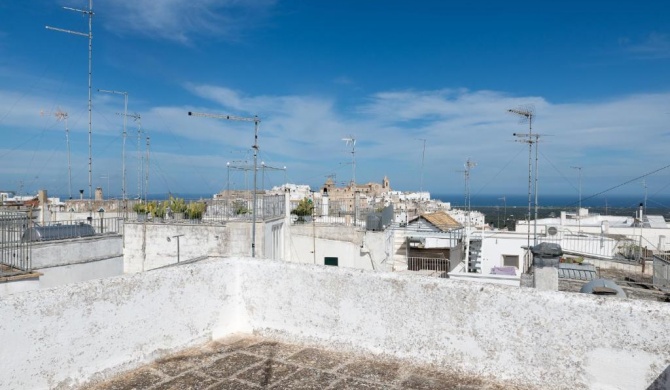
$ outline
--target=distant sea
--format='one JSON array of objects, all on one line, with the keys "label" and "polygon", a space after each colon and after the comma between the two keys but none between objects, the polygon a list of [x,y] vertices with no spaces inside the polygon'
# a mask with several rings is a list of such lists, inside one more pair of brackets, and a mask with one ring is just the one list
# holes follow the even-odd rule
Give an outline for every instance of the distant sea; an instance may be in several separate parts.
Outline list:
[{"label": "distant sea", "polygon": [[[637,208],[639,204],[644,202],[644,195],[634,196],[621,195],[592,197],[584,195],[581,203],[583,207],[594,207]],[[471,206],[502,206],[506,203],[508,207],[511,206],[528,206],[528,194],[504,195],[479,195],[471,195],[470,202]],[[544,195],[538,194],[538,206],[543,207],[570,207],[575,208],[579,205],[579,200],[578,196],[558,195]],[[441,200],[445,202],[450,202],[453,207],[462,207],[465,202],[464,194],[431,194],[431,198]],[[650,207],[670,208],[670,196],[649,196],[647,200],[647,206]],[[534,201],[534,194],[531,199]]]},{"label": "distant sea", "polygon": [[[496,226],[504,226],[506,217],[510,220],[521,220],[526,219],[528,211],[528,195],[504,195],[505,199],[503,200],[503,195],[472,195],[470,200],[471,208],[485,214],[487,223],[491,223]],[[588,208],[590,214],[629,216],[634,217],[639,205],[644,202],[644,196],[635,196],[618,195],[614,196],[602,196],[590,198],[584,197],[581,202],[582,208]],[[577,196],[554,195],[546,196],[538,196],[538,218],[555,217],[560,216],[560,211],[576,211],[580,202]],[[649,196],[647,200],[646,215],[663,215],[666,220],[670,220],[670,196]],[[431,198],[441,200],[445,202],[450,202],[453,208],[463,208],[465,201],[463,194],[431,194]],[[530,214],[534,215],[534,205]]]}]

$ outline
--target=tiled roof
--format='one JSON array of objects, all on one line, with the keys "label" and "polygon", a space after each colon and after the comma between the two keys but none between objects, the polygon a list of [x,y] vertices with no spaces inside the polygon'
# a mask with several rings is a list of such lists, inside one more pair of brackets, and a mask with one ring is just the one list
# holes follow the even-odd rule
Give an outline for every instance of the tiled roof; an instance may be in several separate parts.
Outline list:
[{"label": "tiled roof", "polygon": [[458,228],[463,226],[452,217],[443,211],[438,211],[438,212],[422,214],[421,217],[439,229],[443,231],[447,231]]}]

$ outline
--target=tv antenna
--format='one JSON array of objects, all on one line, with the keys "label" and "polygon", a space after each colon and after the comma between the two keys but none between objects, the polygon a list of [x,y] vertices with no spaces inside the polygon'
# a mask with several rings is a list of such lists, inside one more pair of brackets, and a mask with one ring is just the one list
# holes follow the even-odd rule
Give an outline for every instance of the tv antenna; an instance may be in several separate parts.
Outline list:
[{"label": "tv antenna", "polygon": [[92,113],[92,19],[94,14],[93,11],[93,0],[89,0],[89,6],[87,10],[84,10],[67,7],[62,7],[67,10],[81,13],[88,16],[88,33],[84,33],[70,30],[47,26],[45,28],[52,30],[80,36],[88,37],[88,121],[88,155],[88,173],[89,195],[89,218],[92,218],[92,210],[91,203],[93,194],[92,187]]},{"label": "tv antenna", "polygon": [[[528,180],[528,206],[527,221],[528,233],[527,242],[528,250],[530,250],[530,230],[531,208],[532,201],[531,196],[533,185],[532,175],[533,171],[532,164],[532,156],[533,144],[537,143],[539,135],[532,133],[532,124],[534,116],[534,106],[530,105],[526,105],[515,109],[508,109],[508,112],[515,114],[521,117],[521,123],[528,121],[529,127],[529,133],[513,133],[513,136],[518,137],[518,142],[528,143],[529,147]],[[534,244],[537,238],[537,195],[537,161],[538,163],[537,146],[535,149],[535,183],[534,187],[535,193],[535,207]]]},{"label": "tv antenna", "polygon": [[422,141],[423,143],[422,159],[421,164],[420,186],[420,193],[424,192],[423,191],[424,168],[425,155],[426,141],[428,140],[419,138],[418,140]]},{"label": "tv antenna", "polygon": [[642,185],[644,189],[644,199],[643,210],[645,215],[646,215],[647,199],[647,192],[648,194],[647,188],[646,179],[643,179],[642,181]]},{"label": "tv antenna", "polygon": [[63,111],[58,108],[54,115],[59,122],[64,121],[65,122],[66,144],[67,149],[68,169],[68,183],[69,199],[72,199],[71,170],[70,144],[69,139],[68,114],[68,113]]},{"label": "tv antenna", "polygon": [[138,192],[137,199],[142,199],[142,179],[143,161],[141,151],[142,128],[141,119],[141,115],[137,113],[130,114],[123,114],[127,117],[133,118],[134,121],[138,123],[137,134],[137,178]]},{"label": "tv antenna", "polygon": [[352,182],[355,186],[356,180],[356,168],[355,151],[356,139],[351,135],[348,137],[342,138],[342,141],[346,141],[345,142],[347,146],[351,145],[352,149],[351,153],[352,155]]},{"label": "tv antenna", "polygon": [[575,169],[579,171],[579,196],[578,211],[577,215],[578,223],[578,231],[581,232],[581,214],[580,216],[581,210],[580,212],[582,205],[581,207],[582,189],[582,168],[584,167],[578,166],[571,166],[572,169]]},{"label": "tv antenna", "polygon": [[477,163],[468,158],[464,164],[464,168],[465,190],[465,199],[468,215],[468,226],[470,223],[471,204],[470,195],[470,172],[472,168],[476,167]]},{"label": "tv antenna", "polygon": [[126,160],[125,153],[126,148],[127,128],[127,121],[128,113],[127,115],[128,99],[128,92],[123,91],[105,90],[98,89],[99,92],[122,95],[124,96],[124,110],[123,114],[117,113],[117,115],[123,115],[123,122],[122,145],[122,201],[125,202],[127,196],[126,177],[126,168],[125,164]]},{"label": "tv antenna", "polygon": [[146,162],[147,160],[146,166],[145,179],[144,198],[145,204],[147,201],[148,196],[149,180],[150,157],[150,138],[148,135],[146,138]]},{"label": "tv antenna", "polygon": [[236,121],[254,122],[254,143],[252,147],[254,150],[254,181],[253,200],[252,223],[252,240],[251,247],[252,257],[255,257],[255,241],[256,231],[257,197],[257,157],[259,148],[258,141],[258,126],[261,121],[258,116],[250,117],[243,117],[228,115],[212,114],[206,113],[190,112],[189,110],[188,115],[191,116],[207,117],[211,118]]}]

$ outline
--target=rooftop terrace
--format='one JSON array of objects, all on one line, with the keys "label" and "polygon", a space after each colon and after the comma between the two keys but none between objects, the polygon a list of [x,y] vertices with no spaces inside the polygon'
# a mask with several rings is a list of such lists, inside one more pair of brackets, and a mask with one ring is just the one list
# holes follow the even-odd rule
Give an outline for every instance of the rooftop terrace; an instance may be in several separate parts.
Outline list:
[{"label": "rooftop terrace", "polygon": [[[105,389],[131,387],[134,380],[140,388],[188,388],[189,379],[195,388],[252,388],[260,386],[286,388],[297,380],[294,388],[347,388],[412,388],[494,388],[498,386],[561,389],[666,389],[670,384],[670,306],[664,303],[471,283],[452,280],[254,259],[214,258],[200,262],[21,293],[0,297],[0,360],[3,364],[2,389],[55,389],[88,388],[94,383]],[[234,335],[246,335],[239,343],[226,342]]]},{"label": "rooftop terrace", "polygon": [[347,389],[414,389],[418,390],[439,389],[480,390],[525,389],[530,387],[498,382],[434,367],[413,365],[406,361],[329,350],[316,347],[278,342],[271,339],[248,336],[235,336],[186,350],[120,375],[112,379],[87,387],[93,390],[170,389],[313,389],[317,390],[326,389],[338,390]]}]

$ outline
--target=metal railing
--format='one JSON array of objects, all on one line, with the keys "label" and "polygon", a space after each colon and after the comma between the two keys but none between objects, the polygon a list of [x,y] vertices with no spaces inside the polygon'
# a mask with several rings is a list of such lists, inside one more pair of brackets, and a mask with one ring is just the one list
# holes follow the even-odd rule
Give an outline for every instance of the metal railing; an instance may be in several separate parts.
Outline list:
[{"label": "metal railing", "polygon": [[122,234],[123,222],[123,218],[94,218],[91,220],[86,219],[68,220],[56,221],[45,223],[41,226],[61,226],[64,228],[57,231],[61,232],[58,237],[52,239],[64,239],[77,237],[77,227],[85,224],[93,227],[95,234]]},{"label": "metal railing", "polygon": [[654,256],[653,263],[653,285],[658,288],[665,291],[670,291],[670,262],[667,258],[667,256]]},{"label": "metal railing", "polygon": [[311,199],[313,207],[313,215],[302,216],[294,214],[300,201],[291,201],[292,224],[297,224],[315,221],[313,222],[324,224],[354,226],[365,227],[368,215],[375,213],[381,212],[384,205],[380,204],[370,203],[362,197],[357,199],[333,200],[315,199]]},{"label": "metal railing", "polygon": [[[180,222],[189,223],[223,223],[229,221],[251,221],[253,217],[253,198],[251,193],[240,196],[238,195],[216,199],[184,200],[185,211],[175,211],[170,200],[154,200],[147,203],[148,212],[142,212],[132,211],[128,212],[128,220],[133,221],[165,222],[176,223]],[[264,221],[285,217],[284,195],[258,195],[256,209],[256,221]],[[138,210],[136,204],[144,203],[140,201],[132,201],[128,208]]]},{"label": "metal railing", "polygon": [[23,233],[30,224],[30,219],[27,213],[8,212],[0,211],[0,276],[8,276],[32,271],[31,270],[31,243],[22,241]]},{"label": "metal railing", "polygon": [[431,276],[442,278],[448,278],[448,273],[450,270],[450,260],[443,258],[408,257],[408,270],[412,271],[416,271],[422,274],[422,275]]},{"label": "metal railing", "polygon": [[555,243],[559,244],[564,252],[586,256],[592,256],[600,258],[611,258],[620,252],[621,248],[627,244],[631,240],[615,239],[601,235],[574,234],[569,232],[562,232],[553,236],[546,235],[538,236],[538,243],[546,242],[547,243]]}]

